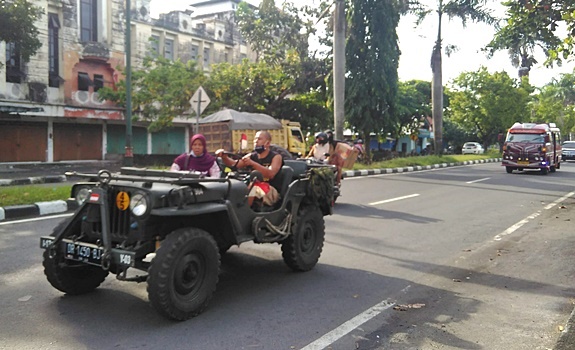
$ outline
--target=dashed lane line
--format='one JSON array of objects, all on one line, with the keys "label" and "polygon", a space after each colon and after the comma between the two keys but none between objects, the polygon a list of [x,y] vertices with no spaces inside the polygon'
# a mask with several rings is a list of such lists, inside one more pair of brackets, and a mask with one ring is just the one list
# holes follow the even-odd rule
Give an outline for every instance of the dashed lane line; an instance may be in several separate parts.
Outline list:
[{"label": "dashed lane line", "polygon": [[419,196],[421,194],[413,194],[409,195],[398,197],[380,201],[369,203],[369,205],[377,205],[392,202],[400,200],[407,199]]}]

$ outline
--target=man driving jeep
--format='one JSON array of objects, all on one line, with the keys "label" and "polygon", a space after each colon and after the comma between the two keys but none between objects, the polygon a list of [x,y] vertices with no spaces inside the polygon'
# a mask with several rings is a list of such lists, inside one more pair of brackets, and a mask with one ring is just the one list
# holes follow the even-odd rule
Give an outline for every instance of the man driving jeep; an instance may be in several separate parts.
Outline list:
[{"label": "man driving jeep", "polygon": [[224,150],[220,149],[216,151],[216,156],[220,157],[226,166],[239,168],[250,168],[262,176],[253,176],[250,185],[250,191],[248,195],[248,202],[251,207],[255,200],[269,206],[276,203],[279,199],[278,189],[280,188],[280,184],[274,181],[277,174],[281,169],[283,165],[283,159],[280,154],[270,150],[271,140],[271,135],[268,131],[262,130],[256,133],[254,139],[254,151],[248,154],[236,161],[228,157]]}]

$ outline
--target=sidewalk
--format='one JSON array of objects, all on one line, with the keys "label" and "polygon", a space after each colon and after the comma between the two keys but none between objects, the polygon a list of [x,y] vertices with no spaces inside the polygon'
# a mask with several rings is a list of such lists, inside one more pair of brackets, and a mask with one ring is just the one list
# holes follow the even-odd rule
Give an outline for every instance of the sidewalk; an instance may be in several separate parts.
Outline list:
[{"label": "sidewalk", "polygon": [[[122,166],[121,161],[83,161],[79,162],[37,163],[24,164],[20,163],[0,163],[0,186],[11,186],[68,182],[73,183],[74,179],[69,180],[63,173],[70,171],[95,174],[100,170],[104,169],[114,172],[119,172]],[[42,202],[26,205],[2,207],[0,202],[0,221],[47,215],[75,210],[77,206],[74,201],[54,201],[50,202]],[[457,166],[495,162],[500,162],[501,158],[483,160],[438,164],[427,166],[418,166],[398,168],[359,170],[352,170],[344,171],[343,177],[351,177],[419,171]]]}]

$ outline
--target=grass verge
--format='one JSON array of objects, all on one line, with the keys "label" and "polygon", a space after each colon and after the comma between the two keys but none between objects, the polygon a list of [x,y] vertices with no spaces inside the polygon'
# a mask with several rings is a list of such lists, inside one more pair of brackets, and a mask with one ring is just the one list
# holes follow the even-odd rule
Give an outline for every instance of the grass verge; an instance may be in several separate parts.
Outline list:
[{"label": "grass verge", "polygon": [[69,198],[70,195],[71,185],[46,186],[47,185],[31,185],[27,186],[14,186],[0,187],[0,207],[16,205],[32,204],[38,202],[61,200],[65,200]]}]

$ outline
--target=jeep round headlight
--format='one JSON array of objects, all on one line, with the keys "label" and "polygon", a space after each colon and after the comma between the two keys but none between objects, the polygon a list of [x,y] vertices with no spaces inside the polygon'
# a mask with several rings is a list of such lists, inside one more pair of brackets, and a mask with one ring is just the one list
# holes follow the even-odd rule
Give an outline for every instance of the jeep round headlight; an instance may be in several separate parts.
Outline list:
[{"label": "jeep round headlight", "polygon": [[78,205],[79,205],[83,204],[85,200],[89,197],[90,193],[90,189],[87,187],[80,187],[76,192],[74,197]]},{"label": "jeep round headlight", "polygon": [[134,216],[140,216],[144,215],[147,211],[148,207],[148,201],[147,197],[143,194],[139,193],[133,195],[130,201],[130,208]]}]

